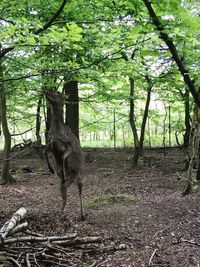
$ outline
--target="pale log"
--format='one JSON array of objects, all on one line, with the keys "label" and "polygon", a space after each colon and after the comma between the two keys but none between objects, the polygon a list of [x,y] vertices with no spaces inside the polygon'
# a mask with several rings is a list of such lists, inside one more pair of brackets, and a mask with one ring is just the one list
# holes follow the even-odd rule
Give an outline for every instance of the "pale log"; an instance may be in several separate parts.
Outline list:
[{"label": "pale log", "polygon": [[[77,237],[77,234],[75,233],[71,234],[70,234],[63,236],[46,236],[42,237],[34,236],[28,236],[12,238],[8,238],[4,240],[3,244],[5,245],[14,243],[25,242],[50,242],[60,240],[66,240],[73,239]],[[1,246],[1,242],[0,244]]]},{"label": "pale log", "polygon": [[8,236],[9,232],[16,227],[16,226],[25,216],[27,212],[28,211],[24,208],[22,207],[17,211],[15,212],[10,220],[6,222],[0,230],[0,244],[3,243],[4,239]]}]

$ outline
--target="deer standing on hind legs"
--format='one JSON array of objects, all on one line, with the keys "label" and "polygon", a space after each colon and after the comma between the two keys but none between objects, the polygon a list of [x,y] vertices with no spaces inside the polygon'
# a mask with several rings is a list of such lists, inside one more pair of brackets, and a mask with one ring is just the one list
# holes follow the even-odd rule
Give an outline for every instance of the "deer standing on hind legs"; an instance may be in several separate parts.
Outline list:
[{"label": "deer standing on hind legs", "polygon": [[[66,203],[67,199],[67,189],[73,182],[78,186],[79,192],[80,202],[81,220],[84,220],[83,208],[82,199],[82,190],[83,182],[82,184],[83,172],[83,166],[84,158],[82,150],[79,141],[75,135],[68,126],[64,123],[63,116],[63,105],[66,98],[67,97],[52,89],[47,89],[45,95],[51,107],[51,120],[50,129],[48,133],[47,142],[47,149],[51,151],[54,161],[55,166],[55,170],[60,180],[60,190],[62,198],[62,202],[61,215],[62,216]],[[48,163],[48,156],[47,161]]]}]

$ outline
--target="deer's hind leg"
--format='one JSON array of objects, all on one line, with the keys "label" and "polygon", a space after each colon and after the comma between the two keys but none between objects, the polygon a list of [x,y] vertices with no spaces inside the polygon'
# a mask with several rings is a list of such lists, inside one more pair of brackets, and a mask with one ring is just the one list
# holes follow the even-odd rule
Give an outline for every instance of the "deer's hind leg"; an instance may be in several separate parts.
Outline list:
[{"label": "deer's hind leg", "polygon": [[83,184],[82,179],[82,175],[78,174],[76,175],[76,179],[75,181],[78,187],[79,192],[80,208],[80,214],[82,222],[84,220],[85,220],[83,209],[83,206],[82,193]]},{"label": "deer's hind leg", "polygon": [[62,179],[60,179],[60,191],[62,199],[62,206],[61,210],[60,217],[62,217],[64,209],[66,205],[67,199],[67,189],[72,183],[72,181],[70,180],[65,180],[64,184]]}]

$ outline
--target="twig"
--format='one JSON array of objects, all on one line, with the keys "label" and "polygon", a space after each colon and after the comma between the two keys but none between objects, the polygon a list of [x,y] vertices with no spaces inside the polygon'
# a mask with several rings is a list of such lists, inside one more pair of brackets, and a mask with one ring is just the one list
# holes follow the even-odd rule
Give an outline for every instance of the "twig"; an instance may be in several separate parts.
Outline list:
[{"label": "twig", "polygon": [[13,263],[15,265],[13,266],[22,267],[20,263],[18,263],[18,261],[13,258],[9,257],[8,260],[9,261]]},{"label": "twig", "polygon": [[178,242],[179,243],[180,243],[184,242],[192,245],[196,245],[196,246],[200,247],[200,243],[198,243],[194,241],[180,238]]},{"label": "twig", "polygon": [[97,261],[96,260],[88,267],[94,267],[96,265]]},{"label": "twig", "polygon": [[33,254],[34,261],[37,267],[41,267],[40,266],[37,261],[36,257],[36,253]]},{"label": "twig", "polygon": [[18,153],[9,158],[1,160],[0,163],[2,163],[6,161],[9,161],[18,156],[21,154],[22,154],[26,151],[30,149],[30,147],[29,147],[27,148],[26,148]]},{"label": "twig", "polygon": [[34,236],[43,237],[43,235],[36,232],[31,231],[27,229],[25,232],[27,234]]},{"label": "twig", "polygon": [[154,239],[158,233],[162,233],[163,232],[169,228],[170,228],[171,225],[170,225],[166,227],[165,228],[160,230],[155,233],[151,239]]},{"label": "twig", "polygon": [[149,260],[148,266],[151,266],[151,261],[152,263],[153,258],[155,255],[158,249],[155,249],[152,254]]},{"label": "twig", "polygon": [[29,253],[27,253],[26,256],[26,261],[27,267],[31,267],[31,264],[29,260]]},{"label": "twig", "polygon": [[82,238],[78,237],[70,240],[58,241],[52,242],[55,244],[62,246],[71,246],[84,244],[93,243],[101,243],[102,241],[103,240],[99,237],[95,237],[97,236],[93,237],[84,237]]},{"label": "twig", "polygon": [[[23,132],[12,134],[11,133],[11,137],[18,136],[22,135],[28,132],[33,130],[33,129],[37,127],[31,127],[30,129],[26,130]],[[15,125],[16,125],[16,124],[15,123]]]}]

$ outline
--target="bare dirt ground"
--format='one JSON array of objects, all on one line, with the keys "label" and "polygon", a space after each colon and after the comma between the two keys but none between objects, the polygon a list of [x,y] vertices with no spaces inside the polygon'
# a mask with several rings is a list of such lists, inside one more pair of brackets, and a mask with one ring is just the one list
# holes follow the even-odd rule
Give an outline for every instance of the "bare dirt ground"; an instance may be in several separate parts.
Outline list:
[{"label": "bare dirt ground", "polygon": [[[136,266],[173,267],[200,266],[200,193],[198,189],[190,195],[185,197],[181,196],[186,184],[184,166],[184,150],[177,149],[168,149],[165,156],[162,149],[147,150],[143,161],[138,169],[130,172],[130,166],[132,154],[132,150],[94,149],[86,149],[86,166],[83,197],[85,205],[86,221],[79,221],[79,200],[77,187],[72,185],[68,191],[68,202],[62,221],[59,220],[59,213],[61,205],[61,200],[59,192],[59,180],[48,172],[45,160],[41,160],[36,156],[17,157],[11,164],[11,168],[15,171],[14,175],[17,180],[17,184],[0,186],[0,223],[1,227],[17,209],[23,206],[28,210],[28,220],[30,229],[44,235],[60,235],[77,232],[79,236],[101,236],[105,245],[113,244],[122,246],[127,248],[113,252],[86,254],[80,254],[79,263],[71,261],[71,264],[61,266],[83,266],[120,267]],[[118,196],[127,195],[127,201],[116,197],[119,201],[103,202],[103,196]],[[32,171],[28,173],[23,171],[23,167],[27,167]],[[88,205],[92,202],[97,205]],[[99,201],[95,201],[99,196]]]}]

